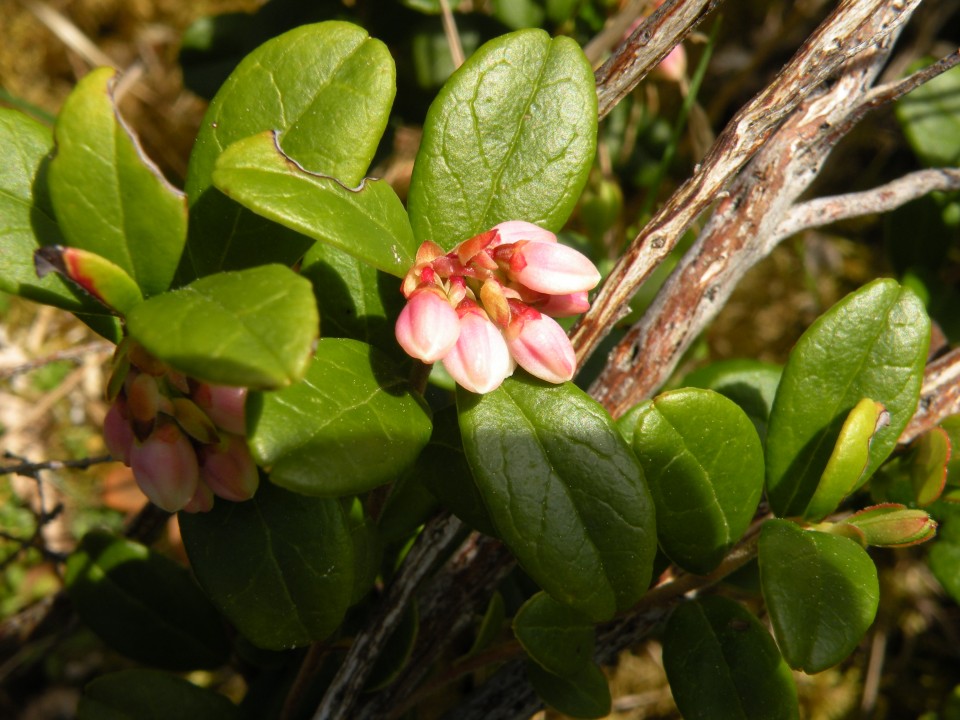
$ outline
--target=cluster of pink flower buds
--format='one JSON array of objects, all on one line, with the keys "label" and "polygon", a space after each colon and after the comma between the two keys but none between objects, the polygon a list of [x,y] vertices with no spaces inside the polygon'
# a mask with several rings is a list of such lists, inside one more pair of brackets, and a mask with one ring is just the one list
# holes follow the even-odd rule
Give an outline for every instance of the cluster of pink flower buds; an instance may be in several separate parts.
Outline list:
[{"label": "cluster of pink flower buds", "polygon": [[555,234],[525,221],[508,221],[467,240],[448,253],[432,242],[424,242],[418,250],[416,263],[403,280],[402,291],[408,302],[398,317],[395,330],[398,342],[409,355],[429,364],[440,360],[456,382],[474,393],[486,393],[496,389],[518,364],[536,377],[558,384],[571,379],[576,369],[576,357],[566,333],[553,318],[576,315],[590,308],[586,293],[597,285],[601,276],[591,261],[579,252],[557,242]]},{"label": "cluster of pink flower buds", "polygon": [[118,349],[108,390],[112,402],[104,421],[104,439],[113,457],[131,467],[138,486],[153,503],[167,511],[207,512],[212,508],[215,495],[230,501],[242,501],[253,497],[259,482],[258,471],[246,443],[244,412],[246,389],[203,384],[169,369],[134,343],[125,340]]}]

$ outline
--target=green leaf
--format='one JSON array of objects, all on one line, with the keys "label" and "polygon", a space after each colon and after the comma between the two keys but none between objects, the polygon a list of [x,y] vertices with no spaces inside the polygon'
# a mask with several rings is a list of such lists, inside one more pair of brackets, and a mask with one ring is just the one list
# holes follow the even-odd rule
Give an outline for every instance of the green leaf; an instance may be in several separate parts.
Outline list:
[{"label": "green leaf", "polygon": [[606,677],[596,664],[589,663],[575,679],[564,678],[550,673],[534,662],[528,662],[526,666],[528,677],[535,691],[546,703],[562,713],[577,718],[604,718],[611,712],[611,699],[609,687]]},{"label": "green leaf", "polygon": [[474,655],[488,647],[500,634],[506,619],[506,608],[503,596],[498,590],[491,597],[477,632],[472,646],[467,654],[468,657]]},{"label": "green leaf", "polygon": [[419,615],[415,600],[406,609],[398,625],[387,640],[371,670],[365,689],[370,692],[383,688],[394,680],[403,668],[413,651],[419,630]]},{"label": "green leaf", "polygon": [[863,474],[869,462],[870,445],[876,432],[884,426],[888,417],[882,405],[868,398],[864,398],[852,409],[844,422],[820,481],[804,513],[806,519],[821,520],[836,509],[842,500],[862,485],[865,480]]},{"label": "green leaf", "polygon": [[407,199],[411,220],[417,241],[429,239],[448,248],[505,220],[522,219],[557,232],[571,213],[588,176],[595,155],[597,119],[595,85],[591,69],[578,45],[570,37],[551,38],[541,30],[522,30],[485,43],[447,82],[429,109]]},{"label": "green leaf", "polygon": [[414,473],[422,478],[426,486],[446,508],[471,527],[487,535],[493,536],[497,534],[466,458],[455,407],[440,410],[435,417],[430,442],[418,458]]},{"label": "green leaf", "polygon": [[681,386],[698,387],[713,390],[727,397],[737,404],[753,422],[762,442],[766,436],[768,420],[782,372],[782,367],[773,364],[747,359],[735,359],[712,363],[685,376]]},{"label": "green leaf", "polygon": [[310,282],[281,265],[268,265],[241,271],[219,273],[196,281],[185,287],[153,298],[133,308],[127,317],[127,332],[154,356],[185,374],[210,383],[257,388],[282,387],[298,380],[305,374],[310,361],[310,347],[318,334],[319,320]]},{"label": "green leaf", "polygon": [[[931,166],[955,166],[960,164],[960,68],[954,68],[915,88],[895,104],[896,115],[907,138],[914,151],[923,162]],[[911,73],[933,62],[932,58],[927,58],[916,66],[910,67]]]},{"label": "green leaf", "polygon": [[64,244],[64,240],[56,221],[47,194],[46,174],[53,140],[49,129],[20,112],[0,107],[0,147],[4,154],[0,163],[0,281],[0,291],[19,295],[34,301],[76,312],[107,313],[104,307],[56,274],[38,278],[34,263],[34,251],[41,246]]},{"label": "green leaf", "polygon": [[301,382],[279,391],[252,395],[247,403],[250,448],[258,464],[269,467],[271,482],[304,494],[332,497],[359,493],[396,479],[412,465],[429,439],[431,428],[429,411],[389,359],[371,346],[353,340],[325,338],[319,341],[314,359]]},{"label": "green leaf", "polygon": [[948,472],[948,466],[952,453],[952,446],[947,431],[940,427],[935,427],[917,439],[913,447],[909,467],[910,478],[917,504],[921,506],[929,505],[941,496],[945,488]]},{"label": "green leaf", "polygon": [[814,531],[804,531],[790,521],[771,520],[764,524],[759,541],[759,558],[763,596],[770,614],[776,638],[784,657],[790,666],[808,673],[820,672],[840,662],[853,651],[873,621],[879,601],[879,587],[876,568],[864,549],[856,542],[847,538]]},{"label": "green leaf", "polygon": [[68,245],[93,252],[113,262],[134,278],[146,297],[165,291],[170,287],[186,241],[187,223],[187,205],[185,195],[168,183],[160,171],[144,154],[142,148],[118,115],[113,93],[115,70],[101,67],[84,77],[64,103],[55,128],[57,149],[49,170],[50,193],[57,218]]},{"label": "green leaf", "polygon": [[555,599],[581,612],[594,622],[609,619],[617,611],[631,606],[643,595],[649,583],[656,546],[654,507],[637,461],[605,411],[574,384],[552,385],[519,373],[493,392],[483,395],[458,392],[458,406],[465,453],[484,502],[498,534],[528,574]]},{"label": "green leaf", "polygon": [[910,290],[891,280],[879,279],[847,296],[811,325],[796,344],[785,367],[772,410],[766,443],[767,491],[773,511],[781,516],[802,514],[806,510],[830,458],[847,414],[865,396],[883,405],[890,414],[890,423],[875,434],[870,446],[870,461],[861,478],[866,481],[895,447],[897,439],[916,409],[930,337],[930,322],[918,297]]},{"label": "green leaf", "polygon": [[186,569],[140,544],[95,530],[85,535],[66,563],[66,585],[75,609],[83,622],[113,649],[139,662],[173,670],[188,670],[217,667],[227,660],[229,645],[219,616]]},{"label": "green leaf", "polygon": [[219,90],[206,113],[190,161],[186,186],[190,202],[190,238],[179,277],[188,280],[224,269],[236,269],[270,262],[293,263],[312,243],[304,237],[245,210],[212,187],[212,175],[219,153],[235,142],[266,131],[278,130],[284,151],[306,169],[335,177],[349,186],[359,183],[372,159],[388,119],[395,92],[395,68],[387,47],[357,26],[342,22],[326,22],[298,27],[263,44],[242,61]]},{"label": "green leaf", "polygon": [[594,628],[591,622],[579,612],[559,603],[545,593],[541,592],[532,596],[518,611],[513,622],[514,634],[530,658],[552,674],[573,680],[592,662],[594,647]]},{"label": "green leaf", "polygon": [[37,250],[35,254],[35,261],[38,276],[42,277],[49,272],[57,272],[76,284],[108,308],[121,314],[125,313],[135,305],[143,301],[143,296],[138,285],[123,269],[110,261],[94,253],[76,248],[69,248],[62,246],[46,246]]},{"label": "green leaf", "polygon": [[383,271],[402,278],[414,263],[417,248],[404,206],[386,180],[365,179],[355,188],[346,186],[334,177],[309,171],[285,154],[278,144],[276,132],[265,132],[231,144],[218,158],[213,174],[214,185],[235,201],[262,216],[313,239],[332,245]]},{"label": "green leaf", "polygon": [[685,720],[788,720],[799,718],[797,694],[792,675],[769,633],[757,619],[740,604],[720,596],[708,596],[679,605],[671,616],[663,638],[663,663],[674,699]]},{"label": "green leaf", "polygon": [[931,570],[939,583],[954,602],[960,603],[960,539],[954,538],[940,537],[931,547],[928,556],[927,561]]},{"label": "green leaf", "polygon": [[714,569],[749,526],[761,497],[764,474],[763,451],[754,426],[744,412],[730,400],[715,392],[696,388],[686,388],[661,394],[643,406],[637,417],[633,437],[633,448],[642,466],[656,506],[658,536],[663,551],[678,565],[694,573],[705,574]]},{"label": "green leaf", "polygon": [[161,671],[148,669],[128,669],[98,677],[86,686],[77,710],[77,720],[168,720],[173,717],[182,720],[240,720],[240,709],[223,696],[196,686],[184,679]]},{"label": "green leaf", "polygon": [[248,640],[259,647],[278,650],[305,645],[328,636],[341,624],[354,588],[354,552],[349,524],[339,501],[309,497],[292,493],[268,483],[261,483],[255,498],[242,503],[218,501],[211,512],[198,514],[180,513],[178,517],[186,551],[199,582],[215,604]]},{"label": "green leaf", "polygon": [[396,278],[380,271],[329,245],[317,243],[307,252],[300,269],[300,274],[311,281],[322,318],[324,337],[350,338],[371,344],[399,361],[408,362],[407,357],[396,341],[393,323],[405,303]]}]

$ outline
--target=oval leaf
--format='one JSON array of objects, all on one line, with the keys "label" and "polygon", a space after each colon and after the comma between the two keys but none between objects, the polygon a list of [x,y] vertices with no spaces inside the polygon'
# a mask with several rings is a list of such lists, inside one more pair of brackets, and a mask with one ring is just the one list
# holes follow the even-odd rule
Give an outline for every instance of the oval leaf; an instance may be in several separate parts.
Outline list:
[{"label": "oval leaf", "polygon": [[661,394],[637,412],[632,445],[642,466],[656,506],[658,536],[663,551],[678,565],[692,572],[704,574],[714,569],[749,526],[762,494],[764,469],[762,448],[754,426],[746,415],[734,402],[715,392],[696,388],[687,388]]},{"label": "oval leaf", "polygon": [[847,296],[811,325],[794,347],[783,373],[771,414],[766,444],[767,490],[772,509],[780,516],[803,514],[810,502],[831,455],[845,418],[858,401],[866,397],[883,404],[890,415],[890,424],[876,433],[870,446],[870,461],[863,473],[862,482],[869,478],[891,451],[916,408],[930,337],[930,321],[919,298],[909,288],[901,288],[894,280],[880,279]]},{"label": "oval leaf", "polygon": [[101,67],[83,78],[64,103],[55,128],[57,149],[49,170],[50,193],[58,221],[69,245],[95,253],[113,262],[134,278],[146,297],[168,290],[182,255],[187,233],[187,205],[185,195],[168,183],[157,167],[150,161],[118,115],[112,92],[115,70]]},{"label": "oval leaf", "polygon": [[611,712],[611,695],[606,677],[598,666],[592,663],[588,664],[576,678],[564,678],[550,673],[534,662],[528,662],[526,667],[529,680],[535,691],[547,704],[566,715],[578,718],[604,718]]},{"label": "oval leaf", "polygon": [[56,221],[47,196],[46,170],[53,142],[50,130],[24,114],[8,108],[0,108],[0,152],[4,153],[0,162],[0,217],[4,218],[0,230],[0,256],[3,260],[0,270],[0,291],[19,295],[31,300],[73,311],[107,313],[104,307],[58,275],[53,274],[38,278],[34,263],[34,251],[43,246],[63,244],[64,240]]},{"label": "oval leaf", "polygon": [[546,593],[540,592],[528,599],[517,613],[513,622],[514,634],[529,656],[550,673],[574,680],[592,662],[594,647],[594,628],[591,622],[580,613],[554,600]]},{"label": "oval leaf", "polygon": [[212,187],[212,175],[217,158],[224,149],[236,142],[265,131],[278,130],[284,151],[303,166],[334,177],[349,186],[359,183],[374,155],[388,119],[395,92],[395,67],[387,47],[355,25],[343,22],[326,22],[299,27],[264,43],[241,62],[218,91],[205,116],[190,160],[186,188],[190,201],[190,238],[180,275],[186,281],[224,269],[236,269],[269,262],[294,263],[313,241],[245,210]]},{"label": "oval leaf", "polygon": [[720,596],[708,596],[681,605],[672,613],[663,638],[663,663],[675,701],[685,720],[790,720],[799,717],[797,694],[792,675],[769,633],[754,616],[738,603]]},{"label": "oval leaf", "polygon": [[868,464],[870,444],[876,432],[886,425],[889,418],[882,405],[864,397],[850,412],[843,425],[820,481],[804,513],[805,519],[820,520],[836,509],[842,500],[861,486],[864,480],[863,474]]},{"label": "oval leaf", "polygon": [[914,444],[909,466],[909,470],[914,496],[918,505],[926,506],[938,499],[942,494],[945,488],[952,451],[952,446],[948,432],[941,427],[935,427],[920,437]]},{"label": "oval leaf", "polygon": [[765,439],[769,417],[782,371],[781,366],[749,359],[735,359],[715,362],[686,375],[681,384],[690,387],[698,387],[713,390],[730,399],[738,405],[754,423],[761,441]]},{"label": "oval leaf", "polygon": [[354,581],[354,552],[349,524],[339,501],[301,496],[267,483],[261,483],[255,498],[242,503],[218,501],[211,512],[194,514],[179,513],[179,524],[191,565],[200,583],[215,604],[252,643],[263,648],[282,650],[325,638],[340,625],[351,599]]},{"label": "oval leaf", "polygon": [[430,437],[431,425],[429,412],[386,356],[370,346],[353,340],[326,338],[319,341],[315,356],[303,381],[283,390],[251,396],[247,404],[250,449],[258,463],[269,468],[271,482],[305,494],[332,497],[359,493],[396,479],[412,465]]},{"label": "oval leaf", "polygon": [[282,151],[275,132],[266,132],[234,143],[219,156],[213,175],[214,184],[229,197],[258,214],[313,239],[332,245],[383,271],[402,278],[414,263],[417,248],[403,204],[387,181],[366,179],[355,188],[345,186],[334,177],[308,171]]},{"label": "oval leaf", "polygon": [[418,241],[430,239],[449,250],[459,241],[484,231],[505,220],[522,219],[558,232],[572,211],[584,185],[595,154],[597,127],[597,102],[593,73],[579,46],[569,37],[551,38],[541,30],[521,30],[486,43],[449,79],[429,109],[412,177],[408,203],[414,231]]},{"label": "oval leaf", "polygon": [[608,619],[618,610],[631,606],[643,595],[649,583],[656,546],[654,507],[639,464],[606,412],[574,384],[551,385],[518,373],[495,391],[481,396],[459,391],[458,404],[465,453],[484,502],[498,533],[528,574],[555,599],[578,610],[594,621]]},{"label": "oval leaf", "polygon": [[[960,161],[960,68],[953,68],[924,83],[900,99],[895,106],[896,114],[902,128],[915,153],[925,164],[933,166],[956,166]],[[928,58],[917,65],[927,65],[934,61]],[[910,68],[911,73],[921,68],[915,66]]]},{"label": "oval leaf", "polygon": [[86,686],[77,710],[77,720],[168,720],[174,718],[185,720],[240,720],[240,709],[223,696],[196,686],[184,679],[161,671],[146,669],[128,669],[106,675],[95,679]]},{"label": "oval leaf", "polygon": [[92,532],[85,535],[67,562],[66,584],[70,597],[81,620],[111,648],[137,661],[172,670],[189,670],[219,666],[226,661],[230,648],[219,616],[186,569],[140,544],[102,532]]},{"label": "oval leaf", "polygon": [[269,265],[242,271],[221,273],[198,280],[183,288],[160,295],[134,307],[127,317],[127,332],[154,356],[186,374],[209,383],[256,388],[272,388],[290,384],[303,376],[310,361],[310,348],[318,333],[319,319],[310,282],[281,265]]},{"label": "oval leaf", "polygon": [[771,520],[764,524],[759,541],[759,561],[763,596],[770,614],[776,638],[784,657],[791,667],[810,673],[820,672],[840,662],[853,651],[873,621],[879,600],[879,587],[876,568],[864,549],[856,542],[847,538],[814,531],[804,531],[790,521]]}]

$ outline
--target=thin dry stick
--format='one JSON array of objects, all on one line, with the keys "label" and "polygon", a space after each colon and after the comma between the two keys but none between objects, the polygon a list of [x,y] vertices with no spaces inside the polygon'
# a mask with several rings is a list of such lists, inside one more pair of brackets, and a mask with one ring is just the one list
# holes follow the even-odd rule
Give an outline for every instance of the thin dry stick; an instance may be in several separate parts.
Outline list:
[{"label": "thin dry stick", "polygon": [[455,68],[459,68],[463,63],[465,59],[462,46],[454,17],[449,4],[448,0],[440,0],[444,32],[447,40],[453,64]]},{"label": "thin dry stick", "polygon": [[[580,363],[591,353],[619,319],[627,313],[629,301],[642,283],[675,246],[682,234],[708,206],[719,198],[727,184],[807,97],[831,77],[847,59],[892,33],[902,25],[919,4],[921,0],[844,0],[813,34],[771,84],[740,110],[720,135],[703,162],[641,231],[614,267],[590,309],[575,327],[571,336]],[[889,20],[877,31],[872,21],[879,13]]]},{"label": "thin dry stick", "polygon": [[106,341],[97,340],[61,350],[39,358],[32,359],[26,362],[11,366],[0,367],[0,380],[5,380],[61,360],[82,361],[89,355],[105,354],[113,351],[114,345]]},{"label": "thin dry stick", "polygon": [[33,477],[36,473],[46,470],[79,469],[84,470],[94,465],[114,461],[110,455],[102,455],[88,458],[69,460],[51,460],[39,462],[21,462],[16,465],[0,467],[0,476],[10,474],[18,474]]},{"label": "thin dry stick", "polygon": [[453,515],[439,515],[429,522],[418,538],[389,587],[375,615],[354,640],[338,672],[313,716],[313,720],[344,720],[354,717],[354,706],[385,643],[399,624],[412,596],[440,558],[448,552],[451,544],[463,530],[463,524]]},{"label": "thin dry stick", "polygon": [[[811,102],[786,123],[735,182],[698,239],[679,264],[647,312],[612,351],[609,362],[592,387],[592,394],[616,416],[649,396],[666,381],[688,347],[716,316],[742,276],[787,235],[800,229],[802,223],[858,212],[862,214],[891,208],[926,193],[930,188],[955,188],[959,175],[953,170],[926,171],[861,194],[794,204],[814,179],[833,147],[865,114],[883,102],[890,102],[960,60],[955,53],[925,71],[899,82],[870,89],[887,58],[889,39],[854,62],[831,89]],[[876,24],[881,27],[886,18],[878,14]]]}]

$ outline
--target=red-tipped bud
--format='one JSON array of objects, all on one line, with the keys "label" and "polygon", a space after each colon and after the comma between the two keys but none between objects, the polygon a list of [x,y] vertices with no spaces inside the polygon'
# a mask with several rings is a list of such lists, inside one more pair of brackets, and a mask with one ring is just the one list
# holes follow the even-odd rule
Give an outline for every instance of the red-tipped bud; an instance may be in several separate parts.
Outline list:
[{"label": "red-tipped bud", "polygon": [[518,364],[533,375],[548,382],[561,383],[571,380],[576,370],[576,357],[572,346],[562,327],[555,320],[513,300],[511,304],[514,317],[506,332],[507,344],[512,355]]},{"label": "red-tipped bud", "polygon": [[435,291],[431,288],[422,288],[412,295],[398,317],[395,328],[396,339],[408,355],[428,363],[432,363],[442,359],[452,350],[460,334],[460,321],[457,313],[440,291]]},{"label": "red-tipped bud", "polygon": [[132,422],[133,430],[138,439],[143,440],[153,431],[162,400],[158,383],[155,377],[145,373],[131,371],[128,375],[124,386],[128,409]]},{"label": "red-tipped bud", "polygon": [[846,519],[842,524],[851,526],[860,531],[867,545],[891,547],[902,547],[921,543],[935,537],[937,524],[924,510],[910,509],[901,504],[889,503],[866,508]]},{"label": "red-tipped bud", "polygon": [[227,500],[239,502],[252,498],[258,488],[259,478],[257,468],[245,440],[238,435],[225,435],[221,443],[217,445],[204,446],[200,452],[200,466],[201,480],[207,484],[214,494]]},{"label": "red-tipped bud", "polygon": [[455,346],[443,360],[444,367],[454,380],[469,391],[482,394],[490,392],[500,386],[505,378],[512,374],[516,364],[511,355],[501,332],[489,319],[485,313],[473,302],[465,301],[462,306],[460,321],[461,327],[459,338]]},{"label": "red-tipped bud", "polygon": [[191,396],[198,407],[210,418],[216,426],[230,433],[241,435],[246,435],[245,418],[245,403],[247,395],[247,388],[204,384],[199,383]]},{"label": "red-tipped bud", "polygon": [[588,297],[588,292],[582,292],[574,293],[563,295],[551,295],[547,296],[545,301],[536,307],[541,312],[552,317],[569,317],[581,314],[589,309],[590,305]]},{"label": "red-tipped bud", "polygon": [[108,450],[114,459],[121,461],[126,465],[130,465],[130,452],[135,440],[130,418],[124,398],[117,398],[110,407],[104,419],[104,439]]},{"label": "red-tipped bud", "polygon": [[532,223],[514,220],[516,221],[507,221],[496,225],[493,229],[498,231],[498,237],[492,244],[493,246],[511,244],[521,241],[527,241],[557,243],[557,239],[555,234]]},{"label": "red-tipped bud", "polygon": [[183,508],[196,493],[199,480],[199,468],[193,447],[178,427],[171,422],[159,425],[143,443],[134,443],[130,451],[130,462],[137,484],[152,502],[168,512],[175,512]]},{"label": "red-tipped bud", "polygon": [[587,257],[570,247],[556,243],[522,241],[511,246],[504,245],[495,250],[497,258],[508,262],[508,275],[515,281],[535,291],[551,295],[563,295],[587,291],[596,286],[601,278],[599,271]]}]

